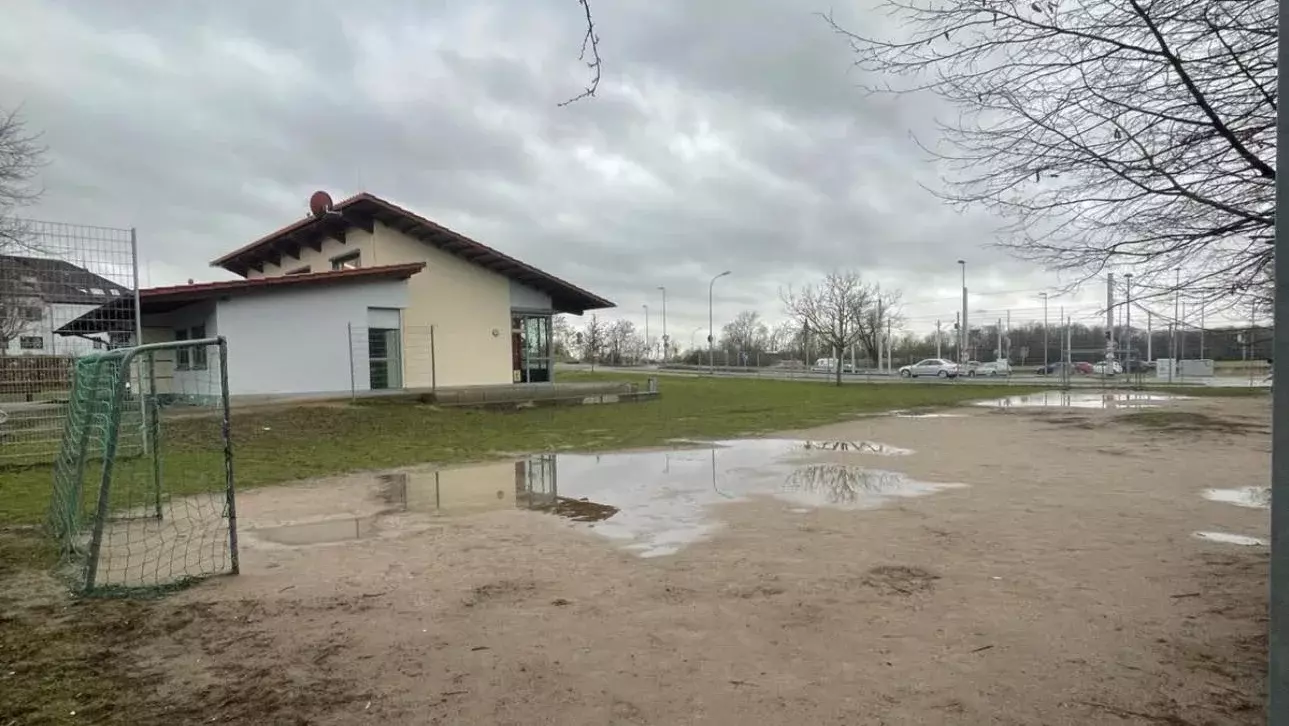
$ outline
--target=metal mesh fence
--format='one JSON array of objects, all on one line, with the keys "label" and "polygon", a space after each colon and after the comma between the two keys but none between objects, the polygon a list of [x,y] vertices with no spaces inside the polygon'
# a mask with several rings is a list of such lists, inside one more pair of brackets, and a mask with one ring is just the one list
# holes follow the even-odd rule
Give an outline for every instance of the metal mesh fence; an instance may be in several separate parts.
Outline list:
[{"label": "metal mesh fence", "polygon": [[[222,338],[140,346],[84,356],[75,362],[69,408],[54,469],[54,484],[47,523],[63,554],[63,569],[78,590],[93,594],[127,593],[176,587],[202,577],[238,571],[225,346]],[[130,411],[143,410],[143,426],[128,425]],[[137,435],[138,446],[122,447]]]},{"label": "metal mesh fence", "polygon": [[0,245],[0,464],[50,463],[57,453],[70,393],[74,361],[84,355],[127,346],[136,341],[138,275],[135,233],[131,230],[32,220],[19,220],[17,240]]}]

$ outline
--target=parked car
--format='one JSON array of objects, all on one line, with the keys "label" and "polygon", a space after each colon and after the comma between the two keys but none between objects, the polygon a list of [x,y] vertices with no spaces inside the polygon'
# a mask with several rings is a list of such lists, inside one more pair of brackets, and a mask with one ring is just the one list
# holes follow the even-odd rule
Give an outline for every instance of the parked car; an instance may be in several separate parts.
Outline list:
[{"label": "parked car", "polygon": [[1135,358],[1123,361],[1123,370],[1128,373],[1132,374],[1139,373],[1147,373],[1155,370],[1155,366],[1154,362]]},{"label": "parked car", "polygon": [[1043,366],[1039,366],[1034,373],[1037,375],[1062,375],[1066,373],[1072,374],[1080,372],[1075,364],[1062,361],[1055,361]]},{"label": "parked car", "polygon": [[[819,358],[810,369],[814,372],[835,373],[838,366],[838,360],[831,358]],[[851,363],[842,361],[840,365],[843,373],[852,373],[856,370]]]},{"label": "parked car", "polygon": [[981,362],[974,360],[969,360],[964,363],[959,364],[959,374],[969,376],[981,365]]},{"label": "parked car", "polygon": [[1093,373],[1094,369],[1092,364],[1084,361],[1080,361],[1073,364],[1076,372],[1082,374],[1088,375]]},{"label": "parked car", "polygon": [[1011,375],[1011,367],[1008,361],[1001,360],[981,364],[975,368],[968,371],[968,376],[986,376],[990,377],[1007,376]]},{"label": "parked car", "polygon": [[942,378],[949,378],[956,377],[959,372],[958,364],[942,359],[926,359],[910,365],[899,368],[899,376],[907,378],[922,376],[934,376]]},{"label": "parked car", "polygon": [[1092,365],[1092,373],[1095,375],[1102,375],[1102,376],[1119,374],[1123,372],[1123,366],[1117,361],[1100,361]]}]

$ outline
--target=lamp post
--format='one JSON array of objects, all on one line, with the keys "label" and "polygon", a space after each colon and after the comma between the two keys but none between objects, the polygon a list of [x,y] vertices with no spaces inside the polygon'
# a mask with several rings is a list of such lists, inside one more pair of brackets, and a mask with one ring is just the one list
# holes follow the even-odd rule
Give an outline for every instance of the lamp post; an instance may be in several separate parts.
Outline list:
[{"label": "lamp post", "polygon": [[726,270],[714,276],[709,283],[709,332],[708,336],[709,354],[709,372],[714,374],[714,311],[713,296],[714,284],[716,280],[722,277],[730,275],[731,271]]},{"label": "lamp post", "polygon": [[1043,324],[1044,356],[1044,369],[1046,373],[1049,363],[1049,354],[1048,350],[1049,346],[1048,321],[1048,300],[1049,296],[1047,292],[1042,292],[1038,294],[1043,299],[1043,310],[1044,320]]},{"label": "lamp post", "polygon": [[667,309],[666,286],[659,286],[656,288],[662,292],[662,362],[666,364],[668,356],[669,339],[667,331]]},{"label": "lamp post", "polygon": [[[1135,355],[1135,350],[1133,346],[1133,333],[1131,325],[1131,312],[1132,308],[1131,285],[1133,274],[1130,272],[1125,274],[1125,328],[1124,335],[1126,338],[1126,344],[1128,359],[1131,360]],[[1139,366],[1138,370],[1142,370]]]},{"label": "lamp post", "polygon": [[[966,284],[966,261],[960,258],[957,262],[961,268],[962,292],[962,316],[960,333],[961,337],[960,349],[963,356],[969,355],[968,346],[968,333],[969,329],[968,312],[968,290]],[[966,361],[959,360],[960,365]]]},{"label": "lamp post", "polygon": [[645,358],[647,363],[651,350],[651,341],[649,333],[649,309],[647,304],[642,304],[645,322]]}]

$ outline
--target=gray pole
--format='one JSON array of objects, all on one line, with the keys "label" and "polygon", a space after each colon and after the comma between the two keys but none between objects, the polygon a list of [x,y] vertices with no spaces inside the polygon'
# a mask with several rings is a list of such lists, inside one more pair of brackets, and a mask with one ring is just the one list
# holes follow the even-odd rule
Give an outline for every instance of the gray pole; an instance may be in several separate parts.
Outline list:
[{"label": "gray pole", "polygon": [[999,318],[997,322],[997,346],[995,358],[996,361],[1002,359],[1003,351],[1003,329],[1002,318]]},{"label": "gray pole", "polygon": [[714,284],[716,280],[731,273],[727,270],[714,276],[709,283],[709,333],[708,337],[709,351],[709,372],[714,374],[714,329],[713,296]]},{"label": "gray pole", "polygon": [[879,374],[883,369],[883,363],[882,316],[882,304],[879,291],[877,303],[877,315],[874,333],[874,338],[876,342],[876,352],[877,360],[875,361]]},{"label": "gray pole", "polygon": [[644,311],[645,321],[645,342],[644,356],[646,363],[650,356],[651,346],[649,330],[649,309],[647,304],[643,304],[642,307]]},{"label": "gray pole", "polygon": [[941,327],[940,320],[936,319],[936,358],[943,358],[942,353]]},{"label": "gray pole", "polygon": [[[968,301],[968,292],[965,273],[966,267],[966,261],[961,259],[956,262],[961,266],[962,288],[962,304],[960,338],[961,336],[960,349],[963,356],[969,355],[969,336]],[[965,364],[965,359],[958,362]]]},{"label": "gray pole", "polygon": [[662,362],[667,363],[669,340],[667,329],[667,309],[666,286],[659,286],[658,288],[662,294]]},{"label": "gray pole", "polygon": [[1044,292],[1039,294],[1043,301],[1043,330],[1044,352],[1044,365],[1045,371],[1049,363],[1049,341],[1048,308],[1048,293]]},{"label": "gray pole", "polygon": [[[1289,388],[1273,386],[1272,424],[1270,601],[1269,610],[1269,634],[1268,723],[1272,726],[1285,726],[1289,721],[1289,644],[1285,639],[1285,630],[1289,623],[1289,559],[1285,550],[1289,528]],[[1273,340],[1273,380],[1289,359],[1289,227],[1276,217]],[[1279,0],[1279,38],[1289,37],[1289,0]],[[1289,148],[1289,124],[1279,123],[1277,131],[1277,148]],[[1278,51],[1279,68],[1289,67],[1289,43],[1280,43]],[[1289,209],[1289,186],[1276,182],[1277,203],[1283,199]],[[1289,88],[1284,75],[1278,75],[1278,96],[1283,99]]]},{"label": "gray pole", "polygon": [[1153,317],[1151,312],[1147,309],[1147,361],[1153,361],[1153,329],[1152,325]]},{"label": "gray pole", "polygon": [[[1133,334],[1131,324],[1131,311],[1132,307],[1131,288],[1132,273],[1125,274],[1125,304],[1126,308],[1125,313],[1125,334],[1127,343],[1128,357],[1131,358],[1135,355],[1135,351],[1133,347]],[[1139,365],[1138,370],[1142,370]]]},{"label": "gray pole", "polygon": [[1114,326],[1114,277],[1113,273],[1109,273],[1107,277],[1107,298],[1106,321],[1106,364],[1109,369],[1108,373],[1113,373],[1113,365],[1115,357]]}]

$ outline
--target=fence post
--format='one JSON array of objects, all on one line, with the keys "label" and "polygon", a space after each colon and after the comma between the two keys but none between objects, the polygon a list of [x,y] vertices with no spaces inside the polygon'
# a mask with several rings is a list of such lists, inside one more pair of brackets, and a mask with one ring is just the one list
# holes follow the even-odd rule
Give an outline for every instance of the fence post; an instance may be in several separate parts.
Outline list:
[{"label": "fence post", "polygon": [[349,369],[351,388],[351,401],[356,401],[356,381],[355,372],[353,330],[352,321],[347,324],[347,345]]},{"label": "fence post", "polygon": [[231,409],[227,367],[227,340],[220,335],[217,339],[220,368],[220,389],[222,413],[221,431],[223,448],[224,462],[226,504],[229,526],[230,566],[232,574],[239,574],[240,570],[238,549],[237,522],[235,502],[235,487],[231,430]]},{"label": "fence post", "polygon": [[145,421],[146,427],[144,436],[147,448],[147,454],[151,456],[156,518],[162,520],[161,491],[162,487],[161,464],[159,445],[159,407],[156,389],[155,360],[155,351],[149,351],[147,360],[148,368],[148,391],[144,398],[147,419]]}]

